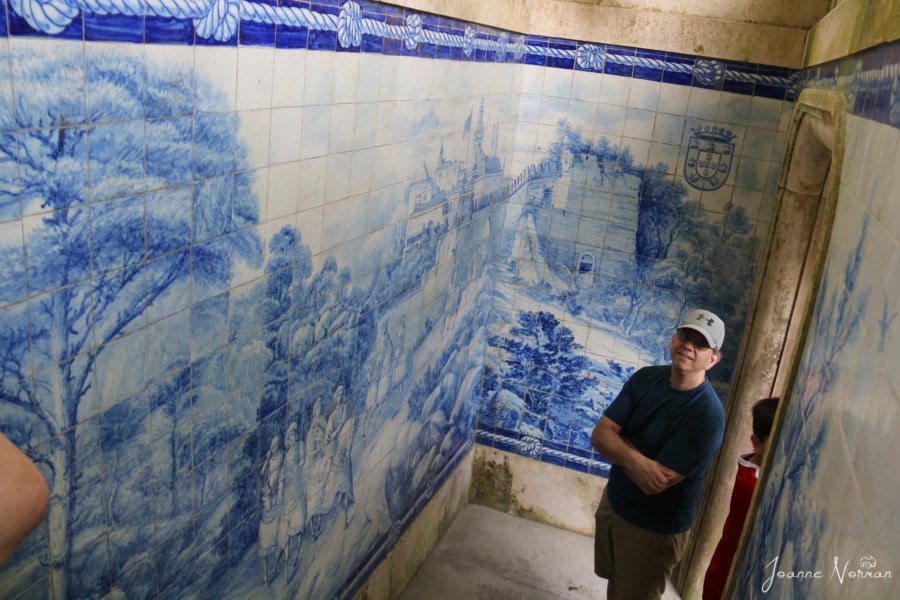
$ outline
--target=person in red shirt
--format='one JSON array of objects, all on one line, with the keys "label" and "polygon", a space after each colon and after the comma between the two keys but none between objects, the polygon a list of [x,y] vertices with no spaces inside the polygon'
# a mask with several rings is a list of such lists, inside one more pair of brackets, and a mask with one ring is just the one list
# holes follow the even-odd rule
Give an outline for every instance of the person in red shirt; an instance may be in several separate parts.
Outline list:
[{"label": "person in red shirt", "polygon": [[716,548],[705,576],[703,590],[703,600],[720,600],[728,578],[758,478],[760,467],[773,423],[779,398],[771,397],[757,401],[752,408],[752,429],[751,442],[754,452],[742,455],[738,459],[738,467],[730,503],[730,509],[723,528],[722,536]]}]

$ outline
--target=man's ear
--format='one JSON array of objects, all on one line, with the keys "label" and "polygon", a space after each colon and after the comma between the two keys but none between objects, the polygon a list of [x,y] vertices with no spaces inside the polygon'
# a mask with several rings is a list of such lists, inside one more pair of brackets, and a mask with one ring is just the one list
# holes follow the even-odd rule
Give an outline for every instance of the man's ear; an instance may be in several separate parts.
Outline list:
[{"label": "man's ear", "polygon": [[704,370],[708,370],[717,364],[721,359],[721,354],[717,352],[713,352],[707,365]]}]

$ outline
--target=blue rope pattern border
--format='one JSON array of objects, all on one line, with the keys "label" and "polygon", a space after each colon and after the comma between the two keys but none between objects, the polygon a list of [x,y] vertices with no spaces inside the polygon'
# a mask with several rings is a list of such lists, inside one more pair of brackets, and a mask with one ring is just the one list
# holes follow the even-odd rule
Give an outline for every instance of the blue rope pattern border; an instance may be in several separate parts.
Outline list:
[{"label": "blue rope pattern border", "polygon": [[900,40],[864,51],[851,56],[821,64],[804,70],[799,81],[800,89],[840,90],[846,98],[848,109],[851,114],[900,129]]},{"label": "blue rope pattern border", "polygon": [[792,70],[606,45],[523,35],[363,0],[278,3],[241,0],[84,0],[83,4],[64,0],[8,0],[9,19],[0,27],[4,36],[51,36],[67,39],[145,43],[172,43],[206,45],[256,45],[341,51],[357,51],[486,62],[510,62],[604,73],[793,101],[798,93],[798,72]]},{"label": "blue rope pattern border", "polygon": [[[557,444],[547,441],[528,436],[521,436],[515,432],[500,431],[496,428],[487,427],[479,425],[476,434],[476,443],[500,450],[532,458],[539,461],[554,464],[593,475],[608,477],[611,466],[608,462],[595,458],[596,453],[591,453],[592,456],[582,456]],[[576,450],[586,454],[584,450]]]}]

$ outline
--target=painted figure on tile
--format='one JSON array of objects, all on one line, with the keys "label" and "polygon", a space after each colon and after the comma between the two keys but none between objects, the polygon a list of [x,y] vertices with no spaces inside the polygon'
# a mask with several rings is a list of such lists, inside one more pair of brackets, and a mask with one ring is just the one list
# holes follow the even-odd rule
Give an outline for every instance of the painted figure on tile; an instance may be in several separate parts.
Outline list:
[{"label": "painted figure on tile", "polygon": [[318,520],[320,521],[329,516],[333,508],[335,500],[336,486],[335,475],[335,462],[339,460],[337,456],[338,452],[338,441],[341,431],[346,419],[346,399],[344,395],[344,389],[343,385],[338,385],[333,392],[333,406],[327,418],[325,437],[325,456],[323,469],[325,477],[318,514]]},{"label": "painted figure on tile", "polygon": [[316,539],[320,532],[320,515],[324,501],[325,483],[328,467],[326,460],[326,434],[327,422],[325,417],[322,413],[322,401],[320,397],[314,404],[312,417],[309,429],[306,436],[306,450],[308,465],[307,496],[308,528]]},{"label": "painted figure on tile", "polygon": [[284,558],[287,578],[289,582],[297,573],[300,561],[299,548],[302,534],[307,521],[307,501],[306,478],[304,474],[304,466],[306,462],[306,452],[305,445],[300,439],[297,422],[292,422],[287,429],[285,447],[285,459],[279,492],[281,498],[282,516],[278,535],[279,551],[279,559]]},{"label": "painted figure on tile", "polygon": [[390,320],[384,320],[366,365],[366,375],[371,389],[370,394],[374,395],[374,402],[378,403],[386,396],[393,385],[393,371],[392,367],[395,355],[395,344],[391,335]]},{"label": "painted figure on tile", "polygon": [[261,470],[261,516],[259,528],[259,553],[264,562],[266,581],[269,582],[275,571],[275,567],[277,562],[279,526],[281,509],[279,490],[284,461],[281,445],[281,439],[275,435],[271,440],[269,448]]},{"label": "painted figure on tile", "polygon": [[[344,522],[345,528],[351,519],[350,514],[350,508],[354,503],[352,468],[351,456],[353,437],[356,431],[357,421],[355,417],[346,419],[346,398],[340,397],[332,415],[335,428],[330,428],[329,447],[329,471],[325,497],[330,499],[331,509],[336,506],[339,511],[344,511]],[[343,388],[339,387],[336,393],[343,393]]]}]

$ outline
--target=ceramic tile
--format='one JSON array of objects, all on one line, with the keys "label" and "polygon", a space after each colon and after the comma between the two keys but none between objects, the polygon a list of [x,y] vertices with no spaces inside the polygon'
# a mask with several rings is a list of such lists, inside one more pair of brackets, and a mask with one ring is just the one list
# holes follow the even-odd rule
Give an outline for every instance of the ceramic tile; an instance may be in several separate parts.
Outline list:
[{"label": "ceramic tile", "polygon": [[412,58],[405,57],[398,59],[394,66],[396,70],[396,93],[395,98],[398,100],[422,100],[426,98],[431,90],[431,69],[423,71],[418,65],[418,61]]},{"label": "ceramic tile", "polygon": [[26,294],[25,279],[24,247],[22,229],[22,224],[17,221],[0,224],[0,252],[9,257],[11,261],[3,267],[3,282],[0,286],[0,304],[4,305],[17,303],[25,299]]},{"label": "ceramic tile", "polygon": [[541,97],[540,106],[537,115],[539,122],[545,125],[556,125],[561,121],[565,122],[569,107],[569,100],[545,95]]},{"label": "ceramic tile", "polygon": [[740,153],[742,157],[746,157],[763,160],[771,160],[775,144],[775,133],[768,130],[753,127],[749,127],[744,131],[743,138],[743,142],[740,148]]},{"label": "ceramic tile", "polygon": [[[150,118],[179,117],[179,116],[192,115],[194,111],[192,78],[191,74],[194,67],[194,51],[193,47],[158,45],[144,45],[144,72],[145,76],[144,93],[145,117]],[[188,85],[176,91],[171,88],[173,82],[188,80]]]},{"label": "ceramic tile", "polygon": [[342,153],[344,154],[329,155],[327,159],[325,187],[325,193],[324,198],[326,205],[330,203],[348,198],[349,186],[349,181],[348,174],[352,164],[352,153]]},{"label": "ceramic tile", "polygon": [[311,106],[303,110],[301,129],[301,158],[305,159],[327,155],[331,109],[327,106]]},{"label": "ceramic tile", "polygon": [[537,95],[522,94],[519,99],[519,118],[521,121],[532,122],[538,122],[541,114],[540,110],[541,106],[541,96]]},{"label": "ceramic tile", "polygon": [[681,116],[686,115],[691,95],[691,88],[682,86],[665,86],[664,93],[660,93],[658,108],[657,109],[659,113],[672,114]]},{"label": "ceramic tile", "polygon": [[[807,444],[810,458],[837,464],[845,462],[852,481],[852,494],[810,494],[810,508],[831,523],[823,535],[828,551],[844,554],[855,563],[862,555],[891,553],[881,541],[884,520],[889,512],[877,505],[890,481],[883,479],[887,449],[894,444],[883,433],[896,416],[896,405],[880,367],[884,347],[876,340],[887,324],[883,318],[890,310],[883,294],[872,293],[876,280],[866,262],[859,264],[858,258],[895,245],[891,238],[880,233],[864,208],[868,179],[854,176],[852,169],[866,169],[865,164],[849,165],[843,171],[849,175],[844,182],[852,189],[842,192],[826,277],[823,283],[823,304],[817,311],[818,324],[814,348],[822,349],[808,355],[806,368],[814,374],[828,373],[815,388],[809,385],[816,377],[803,378],[804,384],[796,394],[803,398],[812,393],[817,412],[828,411],[830,406],[838,413],[849,457],[828,460],[827,454],[834,445],[833,441],[820,447],[818,439],[834,440],[834,435],[820,436]],[[838,471],[828,469],[821,471],[809,471],[810,486],[827,486]],[[821,585],[809,587],[812,594],[838,598],[841,589]],[[765,520],[786,509],[765,506],[763,513]],[[855,135],[861,123],[851,120],[850,139],[862,139]],[[854,507],[840,501],[857,494],[860,499]],[[776,544],[759,538],[752,542],[762,548]],[[787,543],[797,544],[794,533],[785,533]],[[808,522],[801,514],[792,518]],[[870,593],[879,594],[879,588],[872,587]],[[833,489],[845,489],[844,485],[832,485]],[[850,523],[856,523],[856,529],[848,531]],[[859,191],[859,202],[854,196],[853,191]],[[847,297],[854,297],[856,302],[846,302]],[[788,491],[781,494],[781,498],[790,497]]]},{"label": "ceramic tile", "polygon": [[224,48],[197,46],[194,52],[194,109],[196,113],[231,111],[235,110],[237,101],[238,58],[238,52],[236,48]]},{"label": "ceramic tile", "polygon": [[377,102],[379,99],[379,93],[381,89],[381,56],[376,56],[363,54],[360,58],[359,69],[359,79],[356,86],[356,98],[357,102]]},{"label": "ceramic tile", "polygon": [[628,106],[628,98],[631,88],[631,80],[627,78],[615,77],[605,77],[602,80],[598,102],[615,106]]},{"label": "ceramic tile", "polygon": [[713,115],[717,114],[719,105],[722,97],[722,93],[714,90],[706,90],[701,88],[693,87],[691,92],[686,114],[689,117],[699,117],[708,119]]},{"label": "ceramic tile", "polygon": [[237,82],[236,111],[246,111],[271,108],[273,104],[273,82],[275,58],[274,49],[241,46],[238,50],[237,59]]},{"label": "ceramic tile", "polygon": [[366,193],[371,189],[371,177],[373,165],[375,162],[375,152],[371,149],[365,149],[352,153],[349,175],[348,195],[355,196]]},{"label": "ceramic tile", "polygon": [[147,384],[146,369],[146,338],[142,331],[120,337],[98,349],[97,370],[98,391],[102,400],[99,410],[105,410],[130,396],[139,393]]},{"label": "ceramic tile", "polygon": [[570,71],[558,69],[552,69],[544,71],[543,84],[540,93],[544,96],[550,96],[568,99],[572,96],[571,91],[574,71]]},{"label": "ceramic tile", "polygon": [[[231,233],[234,224],[231,216],[234,206],[234,181],[231,175],[202,180],[193,187],[192,211],[191,218],[193,226],[193,243],[209,240]],[[179,191],[187,190],[187,186],[182,186]]]},{"label": "ceramic tile", "polygon": [[625,137],[634,138],[640,140],[651,140],[652,136],[656,114],[653,112],[644,110],[629,108],[626,113],[626,119],[624,128],[622,133]]},{"label": "ceramic tile", "polygon": [[334,154],[345,153],[352,149],[355,120],[356,105],[352,104],[337,105],[332,107],[331,112],[330,125],[328,139],[328,154]]},{"label": "ceramic tile", "polygon": [[582,71],[576,71],[573,75],[571,99],[575,100],[596,101],[600,90],[602,79],[594,74]]},{"label": "ceramic tile", "polygon": [[595,133],[608,136],[621,136],[624,129],[627,111],[625,107],[609,105],[600,103],[598,107],[594,128]]},{"label": "ceramic tile", "polygon": [[731,124],[737,124],[742,125],[747,122],[748,115],[751,108],[752,97],[746,96],[723,95],[722,101],[719,105],[716,119],[721,122]]},{"label": "ceramic tile", "polygon": [[260,110],[244,111],[236,113],[238,132],[244,142],[240,156],[236,157],[236,161],[243,161],[242,167],[249,169],[258,169],[269,165],[271,109],[262,109]]},{"label": "ceramic tile", "polygon": [[295,107],[275,109],[271,110],[270,143],[268,155],[270,164],[286,163],[299,161],[301,153],[301,130],[303,109]]},{"label": "ceramic tile", "polygon": [[0,59],[2,59],[3,65],[0,69],[0,82],[2,82],[2,91],[0,91],[0,130],[5,131],[9,131],[15,128],[13,105],[13,91],[11,85],[12,78],[10,64],[10,52],[9,43],[7,38],[3,38],[0,42]]},{"label": "ceramic tile", "polygon": [[773,99],[757,97],[753,97],[750,104],[749,120],[758,127],[763,127],[772,129],[781,130],[780,121],[784,103]]},{"label": "ceramic tile", "polygon": [[657,112],[660,100],[661,85],[656,82],[646,81],[635,79],[632,82],[628,102],[628,107],[636,109],[645,110],[653,112]]},{"label": "ceramic tile", "polygon": [[143,51],[141,46],[124,47],[112,44],[92,44],[85,47],[86,85],[85,84],[87,117],[89,122],[116,121],[144,118],[143,104],[145,80],[140,61]]},{"label": "ceramic tile", "polygon": [[[86,83],[86,75],[83,57],[83,45],[77,42],[50,40],[41,46],[41,51],[36,51],[24,40],[15,37],[9,41],[10,72],[12,76],[12,85],[23,90],[31,88],[40,93],[42,89],[47,95],[47,101],[52,105],[45,108],[53,112],[56,123],[83,124],[86,120],[84,98]],[[15,113],[16,125],[23,128],[39,127],[48,125],[41,110],[41,105],[17,102]],[[56,65],[60,73],[67,73],[64,78],[52,78],[41,65]]]},{"label": "ceramic tile", "polygon": [[766,189],[767,174],[769,167],[769,161],[754,160],[746,157],[742,157],[739,164],[735,177],[735,184],[744,187],[752,189]]},{"label": "ceramic tile", "polygon": [[399,70],[393,60],[383,60],[380,64],[379,74],[376,79],[378,86],[376,96],[378,101],[395,101],[399,99],[399,89],[400,85],[399,78]]},{"label": "ceramic tile", "polygon": [[335,54],[333,89],[331,103],[336,104],[354,103],[357,101],[359,81],[360,60],[360,56],[356,54]]},{"label": "ceramic tile", "polygon": [[295,214],[298,209],[301,169],[300,161],[271,166],[269,170],[269,177],[268,196],[266,209],[267,221]]},{"label": "ceramic tile", "polygon": [[[661,113],[656,113],[653,125],[653,131],[650,139],[654,141],[669,145],[678,145],[683,138],[683,134],[685,125],[685,120],[683,117]],[[669,164],[674,164],[675,161],[663,161]]]}]

